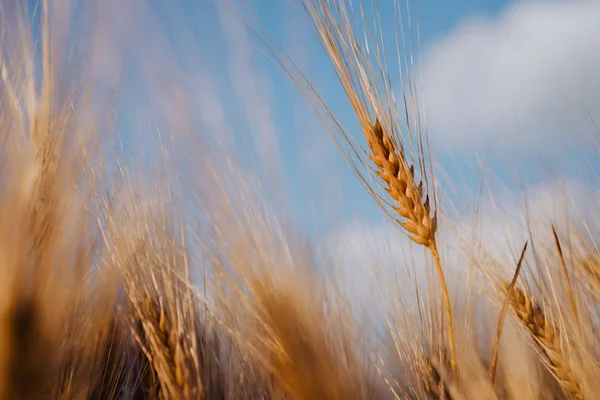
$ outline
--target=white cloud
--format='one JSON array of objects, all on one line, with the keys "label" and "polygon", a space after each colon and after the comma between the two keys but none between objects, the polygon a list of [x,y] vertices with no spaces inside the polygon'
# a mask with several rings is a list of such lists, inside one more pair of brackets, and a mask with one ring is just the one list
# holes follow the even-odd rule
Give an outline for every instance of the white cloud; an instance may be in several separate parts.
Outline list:
[{"label": "white cloud", "polygon": [[[477,216],[468,213],[451,218],[456,230],[442,220],[438,234],[442,250],[442,257],[448,283],[454,293],[462,292],[458,299],[464,299],[464,291],[474,287],[465,284],[469,266],[469,253],[473,235],[481,241],[496,260],[506,267],[505,273],[510,274],[524,242],[533,235],[536,246],[555,248],[549,223],[553,223],[561,235],[577,228],[585,237],[587,228],[597,239],[598,229],[593,223],[586,227],[596,214],[598,205],[593,187],[587,183],[565,177],[529,186],[525,191],[507,189],[494,181],[493,192],[487,194],[481,201]],[[332,234],[328,242],[328,248],[345,275],[345,280],[357,303],[370,307],[377,307],[376,299],[402,294],[404,302],[409,304],[414,298],[415,282],[422,290],[428,282],[435,282],[437,278],[430,257],[420,247],[413,245],[390,222],[372,223],[353,223]],[[476,248],[473,256],[481,255]]]},{"label": "white cloud", "polygon": [[[414,298],[413,292],[415,282],[425,283],[425,255],[422,250],[416,246],[411,245],[395,226],[387,222],[373,223],[369,224],[356,221],[343,227],[331,235],[326,243],[327,249],[336,261],[343,276],[343,281],[355,304],[372,309],[378,309],[382,301],[388,301],[398,296],[402,297],[404,301]],[[399,273],[394,275],[394,270]]]},{"label": "white cloud", "polygon": [[514,3],[496,19],[472,18],[464,21],[454,32],[428,49],[424,56],[423,65],[424,91],[429,127],[435,143],[455,149],[505,145],[510,150],[551,149],[583,137],[587,132],[589,116],[600,122],[600,1],[585,0],[561,1],[531,1]]}]

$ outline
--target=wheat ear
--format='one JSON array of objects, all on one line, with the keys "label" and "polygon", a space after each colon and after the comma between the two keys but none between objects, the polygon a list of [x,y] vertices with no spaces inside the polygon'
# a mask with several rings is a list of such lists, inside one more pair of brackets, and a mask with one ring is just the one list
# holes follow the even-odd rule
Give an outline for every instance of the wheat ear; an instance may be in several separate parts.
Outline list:
[{"label": "wheat ear", "polygon": [[428,358],[423,364],[420,378],[425,391],[430,397],[430,398],[452,400],[453,397],[449,390],[447,382],[444,382],[444,375],[441,369],[442,364],[432,359]]},{"label": "wheat ear", "polygon": [[202,388],[196,386],[190,376],[192,372],[189,369],[186,351],[184,342],[177,331],[173,326],[173,321],[166,308],[164,299],[156,300],[146,295],[144,307],[140,307],[137,311],[139,315],[139,322],[142,326],[143,344],[146,348],[147,354],[154,373],[157,375],[160,385],[157,389],[158,398],[167,398],[182,399],[196,397],[202,393]]},{"label": "wheat ear", "polygon": [[437,226],[437,219],[435,214],[432,218],[428,195],[424,191],[422,182],[417,183],[414,173],[414,166],[408,164],[403,152],[397,147],[393,138],[387,135],[378,118],[372,128],[365,133],[371,153],[369,157],[376,165],[378,169],[375,173],[381,178],[384,183],[386,192],[394,199],[395,203],[393,209],[402,217],[403,221],[397,220],[400,225],[407,231],[409,238],[418,244],[430,247],[434,245]]},{"label": "wheat ear", "polygon": [[[562,349],[559,332],[547,318],[542,309],[534,300],[529,297],[518,287],[514,287],[510,292],[511,306],[518,319],[521,323],[530,333],[532,337],[546,358],[548,366],[557,380],[560,386],[567,392],[579,399],[584,398],[579,382],[571,369]],[[508,293],[509,284],[505,282],[505,289]]]},{"label": "wheat ear", "polygon": [[293,301],[280,293],[264,293],[261,300],[269,322],[281,347],[282,351],[276,352],[276,374],[281,380],[293,399],[304,400],[321,398],[334,400],[348,398],[352,396],[337,373],[336,360],[332,357],[323,337],[310,325],[300,313]]},{"label": "wheat ear", "polygon": [[412,241],[427,248],[432,254],[441,285],[449,336],[450,365],[453,372],[456,367],[456,355],[452,313],[450,299],[445,277],[442,267],[435,235],[437,230],[437,215],[432,212],[428,196],[423,187],[423,182],[415,179],[414,166],[409,164],[401,148],[399,149],[394,138],[386,133],[378,118],[375,123],[365,134],[370,151],[369,157],[377,167],[376,174],[382,180],[385,190],[394,201],[393,208],[402,219],[395,219]]}]

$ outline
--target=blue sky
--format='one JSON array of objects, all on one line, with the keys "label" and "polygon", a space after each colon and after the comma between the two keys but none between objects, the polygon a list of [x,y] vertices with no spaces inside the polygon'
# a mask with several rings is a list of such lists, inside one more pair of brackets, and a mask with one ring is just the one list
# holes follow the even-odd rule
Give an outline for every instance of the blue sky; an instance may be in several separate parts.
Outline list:
[{"label": "blue sky", "polygon": [[[411,3],[413,22],[419,17],[425,85],[432,82],[425,90],[425,102],[436,159],[455,183],[476,186],[481,162],[509,186],[518,190],[517,176],[532,185],[547,177],[546,166],[550,165],[556,174],[580,177],[581,155],[587,155],[587,117],[597,115],[600,110],[598,94],[591,93],[599,81],[591,71],[598,63],[598,58],[589,54],[598,48],[598,41],[590,37],[599,30],[589,20],[599,9],[595,1],[553,2],[525,1],[455,1],[425,0]],[[200,44],[198,57],[213,79],[217,94],[228,107],[227,118],[234,128],[237,142],[278,148],[282,155],[275,165],[285,159],[285,180],[290,182],[292,209],[303,223],[308,217],[303,210],[311,196],[318,210],[332,204],[326,211],[334,221],[351,215],[368,220],[380,219],[378,211],[340,159],[314,116],[296,90],[277,70],[246,43],[243,30],[231,32],[236,22],[227,18],[227,9],[217,1],[207,7],[215,12],[207,15],[205,5],[193,8],[187,16],[192,25]],[[357,129],[356,122],[327,59],[314,39],[312,28],[298,7],[285,1],[275,3],[256,0],[248,3],[276,39],[304,69],[322,95],[348,127]],[[392,2],[379,1],[386,28],[391,29]],[[573,105],[561,114],[554,111],[565,107],[561,102],[563,96]],[[459,202],[466,200],[453,196],[452,201]],[[328,198],[319,197],[324,190]],[[572,29],[581,26],[580,33]],[[545,101],[553,96],[557,101]],[[255,147],[250,153],[257,154]]]},{"label": "blue sky", "polygon": [[[480,179],[481,164],[485,164],[494,180],[486,189],[512,191],[520,197],[517,175],[528,185],[537,185],[546,179],[548,165],[564,180],[582,181],[582,157],[591,153],[587,140],[590,122],[600,118],[600,53],[600,2],[595,0],[453,0],[409,0],[414,24],[418,18],[420,28],[424,102],[435,158],[441,169],[440,182],[447,176],[454,185],[445,185],[451,201],[471,205]],[[197,134],[236,146],[264,178],[280,178],[286,189],[271,188],[272,198],[285,198],[289,203],[284,212],[302,228],[326,235],[355,219],[376,225],[383,217],[346,166],[312,110],[293,85],[255,49],[223,0],[182,0],[169,7],[156,0],[105,0],[95,3],[96,24],[90,59],[92,74],[108,83],[120,86],[118,100],[125,111],[123,129],[147,142],[148,117],[170,120],[175,135]],[[335,110],[349,129],[357,126],[346,99],[303,11],[291,0],[231,0],[247,19],[252,9],[275,38],[308,75],[329,106]],[[392,1],[379,0],[388,35],[392,35]],[[193,146],[182,145],[182,154],[193,156]],[[75,0],[52,0],[57,4]]]}]

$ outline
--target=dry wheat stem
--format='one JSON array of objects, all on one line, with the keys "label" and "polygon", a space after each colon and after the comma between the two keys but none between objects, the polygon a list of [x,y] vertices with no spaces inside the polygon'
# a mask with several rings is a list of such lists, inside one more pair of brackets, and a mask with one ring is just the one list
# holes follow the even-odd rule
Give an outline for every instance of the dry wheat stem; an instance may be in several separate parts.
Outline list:
[{"label": "dry wheat stem", "polygon": [[443,272],[437,246],[434,240],[432,244],[428,247],[433,256],[436,269],[442,288],[442,293],[444,302],[448,328],[448,343],[450,354],[450,366],[453,373],[456,369],[456,360],[455,339],[453,325],[453,319],[451,305],[449,295],[444,273]]}]

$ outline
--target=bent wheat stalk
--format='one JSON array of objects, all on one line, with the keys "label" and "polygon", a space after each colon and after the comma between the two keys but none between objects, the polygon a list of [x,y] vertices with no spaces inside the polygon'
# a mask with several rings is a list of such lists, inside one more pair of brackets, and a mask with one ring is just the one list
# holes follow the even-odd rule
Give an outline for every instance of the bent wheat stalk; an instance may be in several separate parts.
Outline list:
[{"label": "bent wheat stalk", "polygon": [[[253,32],[286,75],[299,89],[317,113],[327,131],[361,183],[390,219],[398,223],[404,233],[414,242],[427,248],[433,257],[442,290],[450,353],[449,360],[451,369],[455,371],[456,355],[451,304],[435,235],[437,229],[436,198],[431,163],[425,155],[429,149],[425,131],[421,127],[418,95],[415,89],[414,79],[408,70],[410,57],[405,54],[403,62],[400,47],[406,43],[395,43],[398,53],[398,68],[407,73],[409,77],[406,85],[401,82],[401,103],[396,100],[396,89],[393,85],[388,70],[384,37],[376,3],[370,9],[375,15],[368,15],[362,0],[358,4],[360,24],[353,19],[354,8],[350,2],[343,0],[301,0],[315,28],[318,39],[330,60],[339,81],[359,122],[367,146],[346,129],[334,111],[330,109],[309,80],[278,45],[265,36]],[[375,178],[388,195],[381,194],[367,178]],[[369,165],[369,158],[376,166]]]},{"label": "bent wheat stalk", "polygon": [[456,366],[456,356],[452,314],[450,299],[445,277],[441,264],[438,248],[435,236],[437,229],[437,216],[435,212],[431,216],[431,208],[428,194],[424,192],[422,181],[418,182],[415,176],[414,165],[409,164],[403,152],[399,150],[393,137],[387,135],[378,118],[370,130],[364,132],[370,150],[369,157],[377,167],[376,174],[381,180],[386,191],[395,203],[392,207],[402,219],[394,218],[412,241],[427,248],[432,254],[442,290],[448,327],[450,358],[450,365],[453,371]]}]

